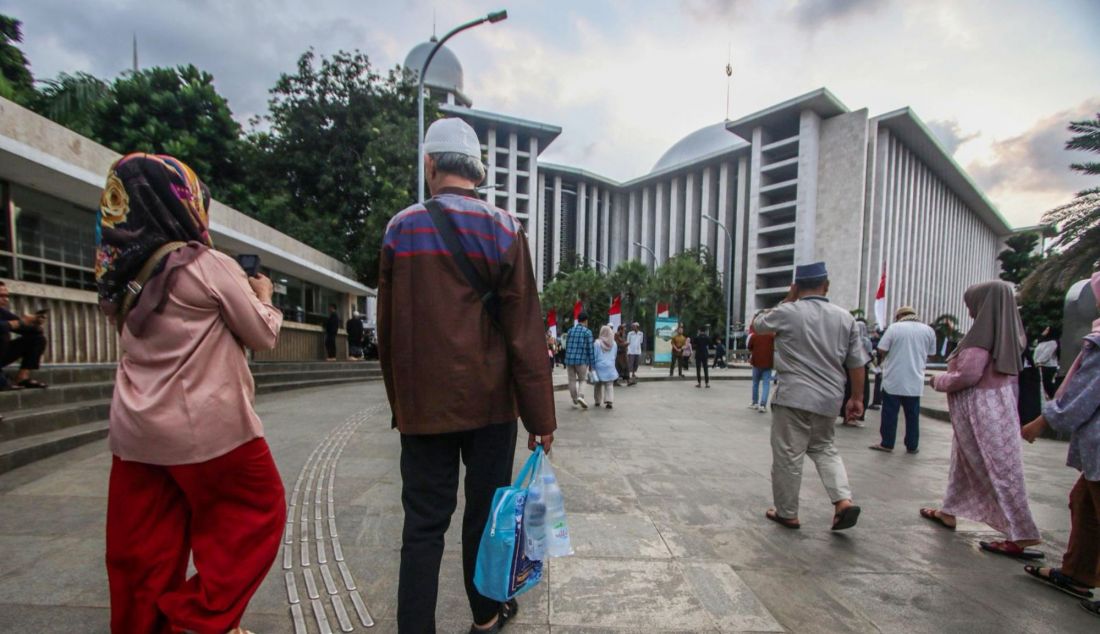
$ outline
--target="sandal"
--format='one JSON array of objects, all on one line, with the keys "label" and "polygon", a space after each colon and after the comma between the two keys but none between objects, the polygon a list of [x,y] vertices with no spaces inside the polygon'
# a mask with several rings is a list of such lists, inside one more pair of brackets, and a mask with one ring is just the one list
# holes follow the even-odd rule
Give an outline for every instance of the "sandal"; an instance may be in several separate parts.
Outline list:
[{"label": "sandal", "polygon": [[1095,616],[1100,617],[1100,602],[1095,602],[1086,600],[1082,600],[1079,605],[1087,612]]},{"label": "sandal", "polygon": [[766,518],[786,528],[795,530],[800,529],[800,521],[782,517],[778,515],[777,511],[773,509],[769,509],[766,513]]},{"label": "sandal", "polygon": [[23,388],[40,389],[44,389],[50,387],[46,383],[33,379],[28,378],[18,383],[18,387],[19,386]]},{"label": "sandal", "polygon": [[497,620],[493,625],[485,630],[472,625],[468,634],[494,634],[500,632],[503,627],[518,613],[518,604],[515,599],[511,599],[501,605]]},{"label": "sandal", "polygon": [[1013,542],[1005,540],[1005,541],[986,542],[984,541],[978,542],[981,549],[988,552],[1012,557],[1024,560],[1035,560],[1044,558],[1045,554],[1039,551],[1025,548],[1020,546]]},{"label": "sandal", "polygon": [[892,453],[893,449],[891,448],[885,447],[880,444],[869,446],[869,449],[882,452]]},{"label": "sandal", "polygon": [[861,507],[853,505],[842,510],[834,515],[833,524],[831,530],[836,531],[845,530],[855,526],[861,512]]},{"label": "sandal", "polygon": [[1089,587],[1064,574],[1057,568],[1047,568],[1048,572],[1045,575],[1041,572],[1042,568],[1030,565],[1028,565],[1023,568],[1027,574],[1062,592],[1080,599],[1093,599],[1093,592],[1086,590],[1083,591],[1079,589]]},{"label": "sandal", "polygon": [[954,531],[956,530],[956,526],[947,524],[937,509],[923,508],[920,511],[920,516],[925,519],[932,521],[949,530]]}]

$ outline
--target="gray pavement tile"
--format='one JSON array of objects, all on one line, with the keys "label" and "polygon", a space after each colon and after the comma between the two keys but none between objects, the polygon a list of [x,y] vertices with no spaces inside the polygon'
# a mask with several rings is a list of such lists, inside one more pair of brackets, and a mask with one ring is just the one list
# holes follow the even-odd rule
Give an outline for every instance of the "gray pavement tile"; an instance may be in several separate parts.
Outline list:
[{"label": "gray pavement tile", "polygon": [[718,563],[684,562],[681,567],[695,594],[723,632],[784,632],[785,630],[774,618],[745,583],[730,566]]},{"label": "gray pavement tile", "polygon": [[634,514],[586,513],[569,512],[568,519],[572,544],[578,557],[599,557],[633,559],[670,559],[672,555],[656,528],[648,517]]},{"label": "gray pavement tile", "polygon": [[0,603],[0,632],[17,633],[46,632],[79,632],[83,634],[108,634],[110,630],[110,614],[107,608],[82,607],[70,606],[14,604]]},{"label": "gray pavement tile", "polygon": [[104,559],[104,542],[102,538],[6,536],[0,539],[0,560],[3,564],[3,573],[0,577],[0,601],[15,602],[34,605],[52,605],[98,607],[108,607],[109,600]]},{"label": "gray pavement tile", "polygon": [[100,466],[66,469],[51,473],[11,490],[7,495],[55,496],[97,498],[104,502],[107,496],[110,467],[109,459]]},{"label": "gray pavement tile", "polygon": [[739,571],[739,576],[752,590],[774,617],[789,630],[801,634],[877,633],[881,631],[862,610],[835,592],[836,580],[829,574],[803,573],[771,569]]},{"label": "gray pavement tile", "polygon": [[0,540],[11,535],[64,536],[95,535],[104,533],[106,506],[104,500],[99,498],[29,495],[12,495],[4,497],[0,514]]}]

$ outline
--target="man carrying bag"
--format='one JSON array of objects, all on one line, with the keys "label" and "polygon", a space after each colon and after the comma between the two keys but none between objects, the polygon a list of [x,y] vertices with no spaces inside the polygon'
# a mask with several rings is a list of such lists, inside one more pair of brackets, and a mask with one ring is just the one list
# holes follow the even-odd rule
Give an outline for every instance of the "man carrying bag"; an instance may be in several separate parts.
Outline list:
[{"label": "man carrying bag", "polygon": [[460,458],[466,469],[462,542],[465,587],[473,616],[475,632],[495,632],[517,612],[514,600],[504,604],[481,595],[472,583],[478,547],[496,488],[510,485],[519,415],[529,433],[528,447],[550,449],[556,427],[551,375],[547,370],[542,315],[526,236],[517,218],[478,199],[474,189],[485,175],[479,142],[472,128],[458,118],[433,122],[425,136],[425,171],[432,200],[404,209],[390,221],[383,242],[379,279],[378,332],[380,359],[395,426],[401,433],[402,504],[405,512],[398,591],[398,627],[400,632],[434,632],[439,569],[444,547],[444,536],[456,505]]}]

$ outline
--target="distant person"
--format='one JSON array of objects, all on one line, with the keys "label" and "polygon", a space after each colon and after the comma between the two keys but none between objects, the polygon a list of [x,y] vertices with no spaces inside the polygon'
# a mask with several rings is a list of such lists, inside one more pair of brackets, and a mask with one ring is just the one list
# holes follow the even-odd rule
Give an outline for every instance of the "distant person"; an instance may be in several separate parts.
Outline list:
[{"label": "distant person", "polygon": [[362,319],[357,311],[353,311],[352,316],[346,323],[345,327],[347,334],[347,338],[349,350],[349,357],[355,360],[361,360],[364,355],[364,325]]},{"label": "distant person", "polygon": [[687,361],[684,357],[684,347],[688,339],[684,333],[684,328],[682,324],[679,324],[675,334],[670,341],[672,351],[669,368],[669,376],[672,377],[675,370],[679,369],[679,377],[684,378],[684,370],[687,366]]},{"label": "distant person", "polygon": [[615,334],[615,338],[617,350],[616,361],[616,369],[620,379],[615,380],[615,385],[619,386],[623,385],[623,381],[629,376],[629,365],[627,352],[628,346],[626,328],[624,324],[620,324]]},{"label": "distant person", "polygon": [[[0,371],[0,391],[14,390],[28,388],[47,388],[47,383],[31,378],[30,373],[40,368],[40,360],[46,349],[48,342],[43,330],[49,314],[44,311],[33,314],[18,315],[10,310],[10,291],[4,283],[0,280],[0,338],[0,368],[20,360],[20,368],[12,382]],[[20,335],[13,340],[13,334]]]},{"label": "distant person", "polygon": [[872,346],[871,359],[871,364],[868,370],[873,373],[873,391],[870,405],[866,408],[869,410],[880,410],[882,403],[883,358],[878,354],[878,345],[884,333],[880,326],[876,324],[870,336]]},{"label": "distant person", "polygon": [[[465,465],[465,504],[460,537],[464,587],[476,629],[495,632],[516,616],[519,604],[514,600],[502,603],[481,595],[473,582],[478,549],[496,489],[511,483],[519,417],[528,431],[528,449],[551,449],[556,427],[551,373],[547,373],[543,318],[527,237],[517,217],[481,200],[475,188],[486,176],[475,130],[458,118],[432,122],[424,140],[424,170],[431,197],[425,204],[414,204],[395,215],[386,228],[380,258],[377,319],[380,361],[394,424],[401,434],[400,468],[404,516],[396,608],[398,632],[434,632],[440,567],[444,552],[446,532],[456,507],[461,465]],[[441,232],[455,238],[462,250],[452,254]],[[461,272],[467,263],[474,279]]]},{"label": "distant person", "polygon": [[692,346],[695,356],[695,363],[697,382],[696,388],[701,388],[705,376],[705,387],[709,389],[709,351],[711,343],[711,339],[705,327],[700,327],[695,337],[691,340]]},{"label": "distant person", "polygon": [[720,337],[716,336],[713,339],[713,344],[715,352],[712,368],[726,368],[727,366],[726,360],[727,350]]},{"label": "distant person", "polygon": [[555,365],[555,360],[557,344],[557,341],[552,332],[548,330],[546,334],[546,343],[549,362],[551,372],[553,372]]},{"label": "distant person", "polygon": [[[106,554],[112,632],[123,634],[157,632],[237,632],[250,599],[264,580],[282,542],[286,518],[285,491],[253,405],[255,392],[244,349],[267,350],[275,347],[284,316],[272,303],[273,283],[261,274],[249,278],[234,259],[213,249],[208,228],[209,191],[188,166],[169,156],[130,153],[113,163],[102,196],[97,228],[96,275],[100,307],[120,332],[120,354],[109,420],[112,461],[107,501]],[[198,571],[188,578],[189,561],[194,561]]]},{"label": "distant person", "polygon": [[637,382],[637,372],[643,352],[644,344],[644,333],[641,332],[640,324],[637,322],[632,323],[632,330],[627,334],[628,350],[627,348],[629,371],[628,385],[635,385]]},{"label": "distant person", "polygon": [[883,404],[880,427],[881,442],[869,448],[890,453],[895,446],[899,410],[904,410],[906,427],[904,443],[908,453],[915,454],[919,452],[919,427],[920,401],[925,385],[924,374],[928,358],[936,354],[936,335],[931,327],[921,322],[913,307],[903,306],[896,311],[893,324],[889,326],[878,344],[878,353],[884,358],[883,375]]},{"label": "distant person", "polygon": [[1018,419],[1022,424],[1035,419],[1042,413],[1043,395],[1042,375],[1034,360],[1032,347],[1029,342],[1024,349],[1021,359],[1021,367],[1017,377],[1017,407]]},{"label": "distant person", "polygon": [[589,368],[594,363],[593,342],[593,335],[587,326],[588,318],[587,313],[581,311],[578,316],[576,322],[567,334],[566,355],[565,360],[567,373],[568,387],[574,408],[578,406],[586,410],[588,406],[583,396],[583,387],[586,381]]},{"label": "distant person", "polygon": [[603,402],[608,410],[613,408],[614,392],[614,383],[619,378],[615,366],[616,347],[612,328],[608,325],[603,325],[600,330],[600,335],[593,344],[594,360],[592,371],[594,372],[594,404],[598,409]]},{"label": "distant person", "polygon": [[750,364],[752,368],[752,402],[749,408],[766,414],[774,364],[775,333],[756,333],[751,335],[747,344],[750,352]]},{"label": "distant person", "polygon": [[335,304],[329,304],[329,314],[324,324],[324,344],[328,361],[335,361],[337,352],[337,337],[340,326],[340,318]]},{"label": "distant person", "polygon": [[979,542],[982,550],[1023,559],[1040,559],[1044,554],[1029,548],[1042,542],[1030,510],[1022,465],[1020,425],[1017,412],[1017,378],[1022,366],[1021,356],[1027,343],[1011,284],[997,280],[970,286],[964,293],[964,301],[974,324],[949,358],[947,371],[934,378],[932,385],[935,390],[947,393],[953,431],[952,456],[947,488],[941,509],[925,508],[920,511],[922,517],[954,530],[957,516],[984,523],[1008,536],[1006,541]]},{"label": "distant person", "polygon": [[853,502],[845,467],[834,444],[834,416],[843,396],[846,376],[851,380],[853,392],[846,405],[847,419],[854,419],[862,413],[864,376],[868,356],[853,316],[847,311],[831,304],[827,298],[829,280],[824,262],[796,266],[795,279],[787,296],[779,306],[756,317],[753,325],[757,334],[776,334],[776,366],[783,378],[772,403],[772,484],[775,506],[766,513],[767,518],[793,530],[800,527],[798,513],[803,459],[806,454],[812,459],[834,506],[833,531],[854,527],[861,511]]},{"label": "distant person", "polygon": [[1058,386],[1057,379],[1059,367],[1059,334],[1048,325],[1042,332],[1033,352],[1034,363],[1040,370],[1044,393],[1048,399],[1053,399]]},{"label": "distant person", "polygon": [[[1022,437],[1032,443],[1049,427],[1070,436],[1067,465],[1079,471],[1080,475],[1070,494],[1071,532],[1060,568],[1026,566],[1025,570],[1033,576],[1054,586],[1070,595],[1084,599],[1080,605],[1094,615],[1100,616],[1100,602],[1086,599],[1100,599],[1093,590],[1100,585],[1100,319],[1096,319],[1083,342],[1082,348],[1053,399],[1045,404],[1042,415],[1022,428]],[[1100,311],[1100,273],[1095,273],[1089,281]]]}]

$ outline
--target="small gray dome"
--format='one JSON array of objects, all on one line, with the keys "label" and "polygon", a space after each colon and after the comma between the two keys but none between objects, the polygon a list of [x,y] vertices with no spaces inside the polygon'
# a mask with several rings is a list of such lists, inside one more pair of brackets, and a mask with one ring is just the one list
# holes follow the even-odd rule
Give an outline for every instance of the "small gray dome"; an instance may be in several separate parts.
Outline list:
[{"label": "small gray dome", "polygon": [[746,142],[727,130],[725,121],[703,127],[684,137],[669,148],[660,158],[654,166],[652,171],[659,171],[696,160],[702,157],[724,150],[728,150],[747,145]]},{"label": "small gray dome", "polygon": [[[444,46],[438,50],[429,67],[425,79],[425,83],[428,87],[461,94],[463,90],[463,69],[456,55],[448,47]],[[434,35],[430,41],[419,44],[410,51],[404,61],[404,67],[414,72],[418,73],[436,41]]]}]

